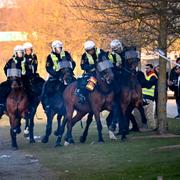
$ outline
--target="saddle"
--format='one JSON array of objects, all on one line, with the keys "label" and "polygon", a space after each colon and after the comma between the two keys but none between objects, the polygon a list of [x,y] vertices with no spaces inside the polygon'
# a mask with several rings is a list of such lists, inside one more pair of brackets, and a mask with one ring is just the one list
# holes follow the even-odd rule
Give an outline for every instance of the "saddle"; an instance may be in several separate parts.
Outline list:
[{"label": "saddle", "polygon": [[88,74],[84,74],[86,75],[83,75],[83,77],[77,79],[77,87],[75,91],[75,95],[79,97],[79,101],[80,103],[84,103],[86,101],[87,97],[87,96],[89,92],[94,90],[96,83],[96,79],[92,76]]}]

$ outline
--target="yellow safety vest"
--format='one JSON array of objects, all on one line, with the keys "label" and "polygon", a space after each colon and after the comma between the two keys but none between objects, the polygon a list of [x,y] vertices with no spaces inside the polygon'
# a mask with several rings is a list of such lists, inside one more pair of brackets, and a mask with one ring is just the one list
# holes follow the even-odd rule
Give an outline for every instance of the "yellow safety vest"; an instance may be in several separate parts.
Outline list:
[{"label": "yellow safety vest", "polygon": [[[87,60],[88,58],[88,63],[91,65],[95,64],[94,60],[92,56],[91,54],[90,56],[90,54],[86,52]],[[96,48],[96,53],[97,59],[100,53],[101,52],[99,48]],[[94,68],[90,70],[91,72],[95,71],[95,68]]]},{"label": "yellow safety vest", "polygon": [[[53,68],[55,71],[59,71],[60,67],[59,66],[59,60],[57,56],[55,54],[51,53],[50,56],[51,54],[51,58],[53,62]],[[65,57],[65,52],[66,51],[62,50],[60,55],[61,59],[64,59]]]},{"label": "yellow safety vest", "polygon": [[27,74],[26,73],[25,65],[26,59],[24,58],[25,59],[21,62],[22,74],[23,75]]},{"label": "yellow safety vest", "polygon": [[[94,64],[94,60],[92,56],[91,54],[90,56],[90,54],[86,52],[86,54],[89,64],[93,65]],[[97,59],[100,53],[100,49],[98,47],[96,50],[96,53]]]},{"label": "yellow safety vest", "polygon": [[[114,64],[118,64],[116,65],[121,64],[122,64],[122,59],[120,55],[114,52],[110,52],[112,53],[109,53],[108,57],[110,61]],[[115,55],[115,59],[114,57]],[[115,60],[116,58],[116,62]]]},{"label": "yellow safety vest", "polygon": [[[152,86],[152,87],[148,89],[149,88],[143,88],[142,91],[143,95],[147,95],[153,97],[154,97],[155,89],[155,85]],[[153,73],[149,76],[145,75],[146,80],[149,81],[153,75],[154,76],[157,78],[156,74],[154,73]]]},{"label": "yellow safety vest", "polygon": [[[27,74],[26,73],[25,65],[26,63],[26,59],[24,58],[25,59],[21,62],[22,74],[23,75]],[[32,58],[34,54],[32,52]],[[33,62],[33,61],[32,60],[32,62]]]},{"label": "yellow safety vest", "polygon": [[[26,71],[25,67],[25,63],[26,59],[24,58],[22,62],[21,60],[21,68],[22,70],[21,71],[22,75],[25,75]],[[15,63],[16,65],[18,62],[18,60],[14,57],[13,56],[13,60]]]},{"label": "yellow safety vest", "polygon": [[13,60],[15,63],[16,65],[18,63],[17,59],[14,57],[13,56]]}]

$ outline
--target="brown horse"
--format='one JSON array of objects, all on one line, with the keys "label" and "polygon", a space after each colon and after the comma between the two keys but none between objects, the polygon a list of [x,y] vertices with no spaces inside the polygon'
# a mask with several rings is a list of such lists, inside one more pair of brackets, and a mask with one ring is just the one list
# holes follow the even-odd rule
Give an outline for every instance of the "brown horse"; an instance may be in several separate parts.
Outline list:
[{"label": "brown horse", "polygon": [[20,133],[21,131],[21,120],[22,118],[26,118],[26,114],[28,110],[28,98],[20,81],[16,79],[12,81],[11,89],[12,89],[10,94],[8,95],[6,103],[7,114],[9,118],[10,122],[10,127],[11,125],[10,131],[12,146],[13,148],[17,149],[18,147],[16,139],[16,135]]},{"label": "brown horse", "polygon": [[[114,132],[116,125],[117,121],[116,121],[118,118],[119,125],[121,132],[121,140],[125,140],[125,136],[128,132],[129,122],[130,119],[131,121],[134,129],[132,129],[138,131],[138,126],[132,112],[134,108],[137,108],[140,112],[143,124],[147,124],[147,120],[144,112],[142,96],[142,89],[140,84],[137,80],[137,74],[135,70],[136,64],[131,65],[132,70],[131,68],[132,71],[128,71],[124,69],[123,68],[122,73],[115,74],[115,78],[116,80],[115,82],[118,87],[114,92],[114,97],[115,95],[114,102],[113,111],[109,114],[106,120],[108,129],[109,129],[109,135],[110,139],[116,139],[116,138],[113,132]],[[83,143],[85,142],[88,134],[89,127],[93,119],[93,114],[89,114],[87,120],[86,126],[84,131],[81,137],[80,138],[80,142]],[[121,131],[126,131],[124,132]]]},{"label": "brown horse", "polygon": [[137,78],[137,71],[136,73],[137,62],[135,63],[129,64],[129,67],[127,68],[123,68],[121,75],[120,75],[117,84],[118,82],[120,86],[120,90],[116,95],[116,100],[120,110],[119,127],[120,134],[127,134],[129,129],[129,122],[130,118],[132,121],[132,112],[134,108],[140,109],[139,110],[140,112],[142,117],[142,121],[145,126],[147,122],[147,119],[146,119],[143,107],[142,90],[141,86]]},{"label": "brown horse", "polygon": [[[65,143],[69,144],[70,143],[74,143],[74,141],[72,135],[72,127],[88,113],[93,113],[95,117],[97,126],[98,134],[98,140],[99,142],[103,142],[102,131],[102,126],[100,118],[100,112],[104,110],[112,111],[112,108],[114,95],[113,91],[112,84],[114,77],[114,75],[112,71],[112,64],[107,60],[105,60],[98,63],[97,62],[96,73],[97,84],[94,90],[95,91],[90,92],[87,97],[87,101],[83,104],[79,103],[78,97],[74,94],[77,88],[77,81],[74,82],[67,87],[64,92],[63,96],[66,109],[66,117],[63,125],[60,132],[57,140],[56,143],[57,146],[60,145],[62,136],[64,131],[64,126],[67,121],[67,133],[65,139]],[[75,111],[76,109],[77,113],[73,119],[72,115],[73,116],[74,109]],[[107,68],[101,68],[101,66],[105,67]]]}]

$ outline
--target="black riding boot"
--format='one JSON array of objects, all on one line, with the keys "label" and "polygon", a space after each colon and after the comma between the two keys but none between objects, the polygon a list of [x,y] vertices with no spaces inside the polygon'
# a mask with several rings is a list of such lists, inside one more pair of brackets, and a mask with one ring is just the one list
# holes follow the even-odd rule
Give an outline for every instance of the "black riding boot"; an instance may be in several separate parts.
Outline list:
[{"label": "black riding boot", "polygon": [[86,99],[86,97],[84,91],[81,89],[77,89],[76,92],[77,97],[78,95],[79,101],[78,102],[82,104],[84,104]]}]

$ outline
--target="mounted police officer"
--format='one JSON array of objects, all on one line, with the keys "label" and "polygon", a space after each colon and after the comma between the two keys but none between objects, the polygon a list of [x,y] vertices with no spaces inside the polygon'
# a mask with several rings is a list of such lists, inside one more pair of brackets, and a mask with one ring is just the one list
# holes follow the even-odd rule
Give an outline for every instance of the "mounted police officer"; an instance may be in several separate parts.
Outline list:
[{"label": "mounted police officer", "polygon": [[60,67],[59,63],[64,60],[70,61],[72,63],[73,69],[74,71],[74,69],[76,65],[76,64],[73,60],[69,52],[65,51],[64,51],[63,47],[63,43],[61,41],[57,40],[52,42],[52,52],[48,55],[46,63],[46,69],[50,76],[50,78],[59,78],[61,76]]},{"label": "mounted police officer", "polygon": [[[121,74],[122,67],[123,65],[123,61],[121,55],[123,51],[123,46],[121,41],[117,39],[115,39],[111,41],[110,45],[111,51],[109,52],[108,53],[109,60],[113,63],[114,68],[113,68],[115,76],[114,78],[115,78],[113,85],[114,91],[116,96],[116,92],[118,92],[120,87],[119,86],[117,79],[118,79],[120,74]],[[115,100],[113,106],[113,111],[111,112],[110,113],[108,117],[108,122],[110,122],[110,129],[109,134],[110,138],[115,139],[116,139],[111,132],[111,130],[114,131],[116,127],[116,123],[118,122],[118,114],[119,110],[118,108],[118,104]]]},{"label": "mounted police officer", "polygon": [[102,55],[107,56],[107,53],[101,49],[97,48],[94,42],[92,41],[87,41],[84,43],[84,47],[85,51],[82,56],[81,61],[81,69],[85,71],[84,72],[83,76],[79,82],[78,88],[76,91],[77,96],[79,97],[79,101],[80,103],[84,103],[87,95],[89,91],[93,91],[96,84],[96,66],[100,56]]},{"label": "mounted police officer", "polygon": [[111,53],[110,51],[108,55],[110,61],[112,62],[114,66],[115,72],[120,71],[122,66],[122,59],[121,54],[123,50],[123,46],[121,42],[122,41],[117,40],[119,39],[115,39],[113,40],[112,40],[110,44],[111,49]]},{"label": "mounted police officer", "polygon": [[[55,40],[54,42],[53,40],[51,47],[52,47],[52,51],[51,52],[47,57],[46,65],[46,69],[49,75],[47,82],[44,85],[42,94],[42,98],[44,98],[49,95],[47,94],[54,93],[56,89],[61,82],[62,83],[62,82],[65,83],[62,80],[63,76],[62,78],[61,66],[60,68],[62,62],[69,61],[72,66],[72,72],[75,68],[76,64],[72,58],[69,52],[65,51],[63,48],[63,44],[61,41],[57,40]],[[49,107],[48,103],[47,105],[46,104],[47,108]],[[60,83],[57,83],[58,82],[60,82]],[[64,85],[65,87],[65,84]],[[62,90],[63,92],[63,89]]]},{"label": "mounted police officer", "polygon": [[7,78],[7,80],[6,81],[1,83],[0,86],[0,95],[1,93],[0,100],[0,117],[4,114],[5,108],[6,99],[9,94],[11,91],[11,77],[15,77],[19,78],[21,77],[22,67],[22,62],[24,59],[24,50],[22,46],[20,45],[16,45],[14,49],[14,53],[12,57],[6,64],[4,68],[4,72]]},{"label": "mounted police officer", "polygon": [[29,77],[35,76],[37,71],[38,63],[36,54],[33,51],[33,45],[29,42],[27,42],[23,44],[24,53],[25,53],[24,57],[25,57],[24,61],[22,63],[22,74],[23,74]]},{"label": "mounted police officer", "polygon": [[21,64],[22,68],[22,73],[24,85],[27,93],[30,100],[35,96],[37,96],[37,94],[31,89],[35,89],[38,83],[38,81],[43,81],[42,78],[40,78],[38,73],[37,72],[38,62],[36,54],[33,51],[33,47],[32,43],[28,42],[27,42],[23,44],[24,53],[24,59]]}]

